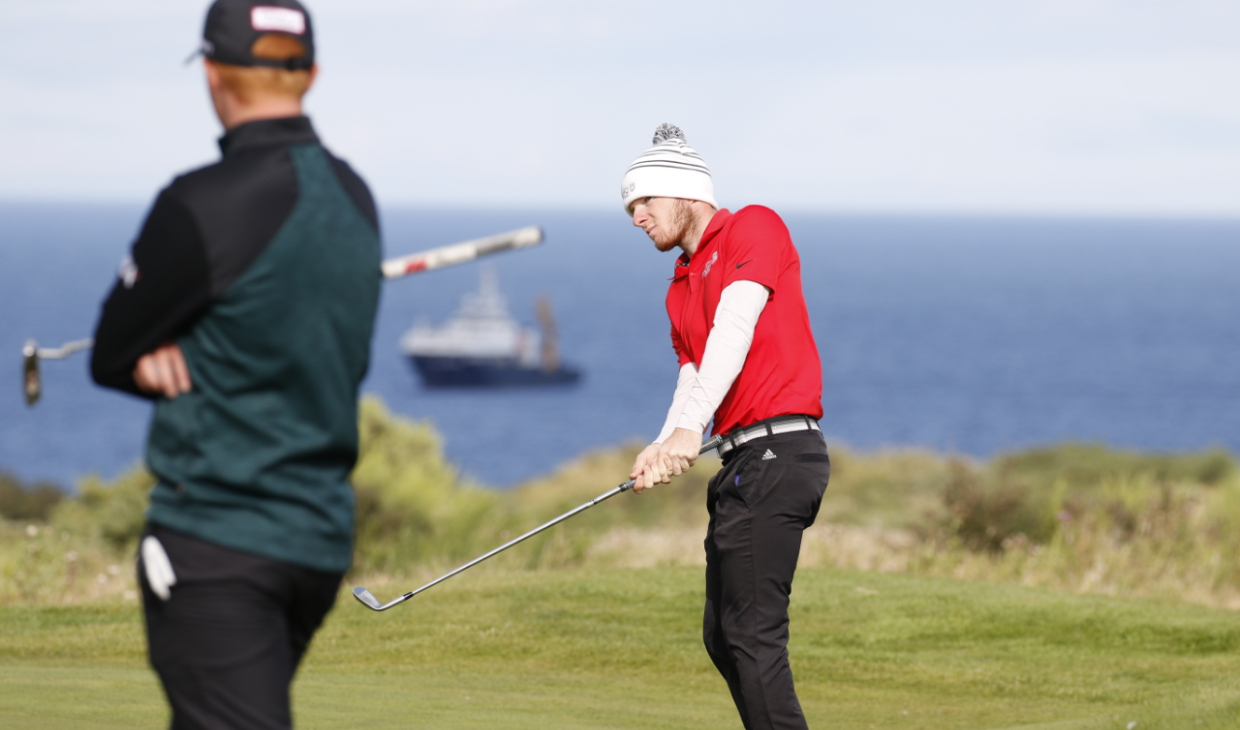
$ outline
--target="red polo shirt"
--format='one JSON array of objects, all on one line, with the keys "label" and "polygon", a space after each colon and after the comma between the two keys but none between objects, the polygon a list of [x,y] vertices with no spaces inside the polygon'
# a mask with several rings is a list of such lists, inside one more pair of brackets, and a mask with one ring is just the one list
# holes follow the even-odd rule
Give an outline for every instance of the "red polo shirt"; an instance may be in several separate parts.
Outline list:
[{"label": "red polo shirt", "polygon": [[743,368],[714,415],[713,433],[726,433],[739,426],[780,415],[803,414],[821,419],[822,371],[802,291],[799,256],[784,222],[773,210],[759,206],[747,206],[734,214],[722,209],[711,220],[692,259],[684,255],[679,258],[666,300],[673,345],[682,365],[692,362],[699,368],[723,289],[736,280],[756,281],[772,291],[756,325],[752,344]]}]

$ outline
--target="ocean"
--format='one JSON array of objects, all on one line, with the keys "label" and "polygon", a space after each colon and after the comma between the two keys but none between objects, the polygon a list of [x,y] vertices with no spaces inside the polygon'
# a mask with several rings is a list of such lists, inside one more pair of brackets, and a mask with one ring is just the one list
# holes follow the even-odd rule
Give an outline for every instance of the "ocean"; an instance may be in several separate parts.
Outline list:
[{"label": "ocean", "polygon": [[[785,217],[802,257],[805,295],[824,367],[823,428],[830,443],[860,449],[920,447],[978,457],[1067,441],[1088,441],[1141,450],[1176,451],[1221,447],[1240,452],[1240,221],[873,216],[786,213]],[[534,296],[548,295],[557,317],[562,358],[586,373],[579,385],[552,389],[489,391],[426,391],[397,348],[398,337],[418,318],[441,323],[477,284],[478,263],[386,283],[364,392],[377,394],[396,414],[431,422],[442,435],[447,455],[466,476],[500,489],[546,473],[584,452],[652,438],[661,426],[677,374],[662,300],[675,255],[661,253],[617,211],[386,209],[382,216],[386,255],[391,256],[528,225],[542,225],[547,235],[542,246],[491,257],[511,311],[523,322],[534,324]],[[21,400],[20,348],[28,337],[48,346],[91,335],[98,310],[145,212],[142,206],[2,203],[0,215],[0,468],[28,481],[50,481],[67,488],[89,472],[109,478],[140,462],[151,407],[141,400],[97,388],[89,381],[86,356],[44,364],[45,396],[31,409]]]}]

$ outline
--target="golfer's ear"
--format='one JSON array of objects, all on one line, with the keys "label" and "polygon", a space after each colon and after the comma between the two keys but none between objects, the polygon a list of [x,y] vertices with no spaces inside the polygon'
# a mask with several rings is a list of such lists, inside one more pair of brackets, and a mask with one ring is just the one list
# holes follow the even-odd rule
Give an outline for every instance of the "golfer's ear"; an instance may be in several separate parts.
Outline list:
[{"label": "golfer's ear", "polygon": [[204,69],[209,89],[214,92],[218,92],[222,85],[221,78],[219,71],[212,60],[204,58],[203,63]]}]

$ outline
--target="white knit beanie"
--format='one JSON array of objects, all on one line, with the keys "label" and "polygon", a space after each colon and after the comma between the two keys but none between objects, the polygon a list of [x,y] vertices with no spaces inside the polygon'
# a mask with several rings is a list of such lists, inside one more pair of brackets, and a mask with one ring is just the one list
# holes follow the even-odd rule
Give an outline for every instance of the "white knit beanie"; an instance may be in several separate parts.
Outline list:
[{"label": "white knit beanie", "polygon": [[656,128],[653,140],[654,146],[643,153],[629,166],[622,183],[622,200],[626,213],[631,214],[632,203],[644,197],[666,197],[703,201],[716,208],[713,185],[709,169],[698,153],[687,145],[683,132],[676,126],[665,123]]}]

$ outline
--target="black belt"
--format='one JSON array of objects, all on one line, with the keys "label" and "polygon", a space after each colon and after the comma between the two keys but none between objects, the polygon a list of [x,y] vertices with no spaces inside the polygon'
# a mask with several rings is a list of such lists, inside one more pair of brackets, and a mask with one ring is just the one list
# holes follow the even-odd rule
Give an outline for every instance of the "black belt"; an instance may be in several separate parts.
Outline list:
[{"label": "black belt", "polygon": [[734,449],[759,438],[772,436],[785,433],[809,430],[820,432],[819,424],[813,418],[803,415],[785,415],[763,420],[749,426],[740,427],[724,435],[717,451],[721,457]]}]

